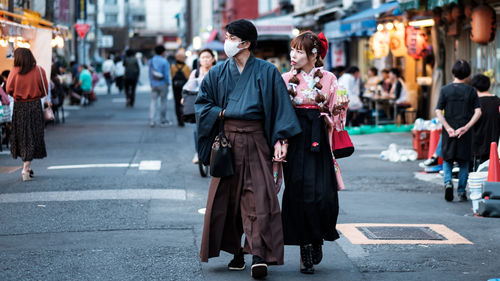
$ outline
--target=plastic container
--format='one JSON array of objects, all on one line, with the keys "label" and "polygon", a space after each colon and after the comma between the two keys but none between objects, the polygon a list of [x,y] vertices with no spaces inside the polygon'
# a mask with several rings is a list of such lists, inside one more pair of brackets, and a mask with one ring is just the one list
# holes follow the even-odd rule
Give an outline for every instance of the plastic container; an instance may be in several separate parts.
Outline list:
[{"label": "plastic container", "polygon": [[428,155],[430,132],[429,130],[412,130],[412,137],[413,149],[418,152],[417,153],[417,159],[426,159]]},{"label": "plastic container", "polygon": [[487,179],[488,172],[470,172],[469,175],[468,182],[469,196],[471,200],[473,213],[478,213],[478,207],[479,202],[482,198],[483,186]]}]

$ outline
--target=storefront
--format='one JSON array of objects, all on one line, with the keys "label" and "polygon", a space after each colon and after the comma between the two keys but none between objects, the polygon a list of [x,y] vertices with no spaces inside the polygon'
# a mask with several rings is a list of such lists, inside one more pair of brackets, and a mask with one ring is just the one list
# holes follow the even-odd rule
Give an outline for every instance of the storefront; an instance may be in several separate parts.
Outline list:
[{"label": "storefront", "polygon": [[26,12],[22,15],[0,10],[0,71],[13,68],[13,55],[15,48],[21,47],[30,49],[37,60],[37,64],[42,66],[45,70],[49,79],[52,62],[52,48],[64,48],[66,39],[69,33],[67,28],[61,26],[53,27],[52,23],[44,20]]},{"label": "storefront", "polygon": [[256,57],[266,60],[274,64],[282,73],[287,72],[290,68],[289,57],[290,47],[290,43],[293,38],[298,35],[299,30],[294,28],[293,19],[292,15],[285,15],[283,16],[276,16],[265,18],[259,18],[254,21],[258,34],[257,48],[254,53]]}]

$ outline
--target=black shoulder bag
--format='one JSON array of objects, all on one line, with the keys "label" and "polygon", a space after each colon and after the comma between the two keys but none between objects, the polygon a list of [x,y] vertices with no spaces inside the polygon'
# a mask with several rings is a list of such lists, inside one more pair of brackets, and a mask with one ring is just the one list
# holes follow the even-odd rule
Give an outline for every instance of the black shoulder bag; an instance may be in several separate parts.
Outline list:
[{"label": "black shoulder bag", "polygon": [[[189,91],[184,89],[182,90],[183,106],[183,113],[182,118],[184,122],[191,123],[196,123],[195,112],[194,106],[198,93],[198,91]],[[199,75],[199,69],[197,69],[195,73],[195,79],[198,79]],[[199,83],[198,81],[195,83]]]},{"label": "black shoulder bag", "polygon": [[[234,175],[234,166],[233,161],[232,148],[229,140],[225,134],[224,129],[224,117],[222,114],[219,124],[219,132],[214,141],[212,145],[210,160],[210,172],[211,176],[220,178],[224,177],[228,177]],[[224,106],[223,111],[227,106],[227,94],[224,101]]]}]

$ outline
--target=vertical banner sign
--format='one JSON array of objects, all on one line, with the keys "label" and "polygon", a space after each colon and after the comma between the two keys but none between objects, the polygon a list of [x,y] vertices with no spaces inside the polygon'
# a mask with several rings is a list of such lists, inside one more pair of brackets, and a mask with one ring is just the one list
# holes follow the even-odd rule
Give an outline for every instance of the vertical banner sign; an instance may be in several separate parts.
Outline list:
[{"label": "vertical banner sign", "polygon": [[420,59],[426,57],[428,54],[428,38],[427,34],[424,30],[410,26],[409,25],[406,29],[405,39],[408,52],[408,54],[415,59]]},{"label": "vertical banner sign", "polygon": [[87,0],[75,0],[76,2],[77,20],[84,20],[84,22],[87,18],[87,8],[86,10],[87,5],[86,5]]},{"label": "vertical banner sign", "polygon": [[346,62],[344,47],[344,42],[340,40],[336,41],[332,41],[330,45],[331,47],[331,53],[332,65],[335,67],[339,66],[343,66],[347,63]]}]

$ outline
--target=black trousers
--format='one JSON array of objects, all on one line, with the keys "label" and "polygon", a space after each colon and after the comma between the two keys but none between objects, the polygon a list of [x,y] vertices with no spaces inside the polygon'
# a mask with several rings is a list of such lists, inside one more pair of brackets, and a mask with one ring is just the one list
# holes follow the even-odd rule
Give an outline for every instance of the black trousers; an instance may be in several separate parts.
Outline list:
[{"label": "black trousers", "polygon": [[176,87],[174,86],[173,88],[175,104],[175,110],[177,118],[178,124],[184,124],[182,117],[183,113],[183,105],[181,104],[182,94],[182,87]]},{"label": "black trousers", "polygon": [[136,79],[125,79],[125,92],[127,101],[126,106],[134,107],[135,97],[135,93],[138,80]]}]

